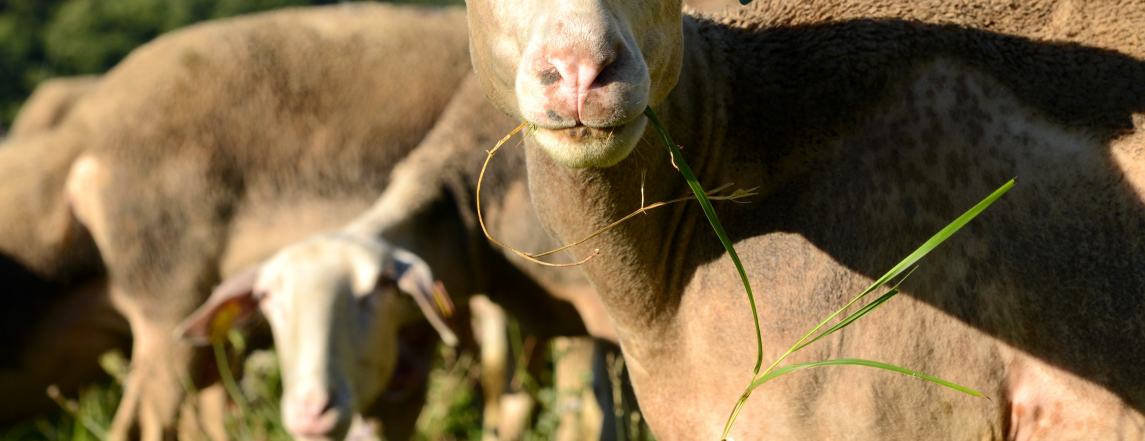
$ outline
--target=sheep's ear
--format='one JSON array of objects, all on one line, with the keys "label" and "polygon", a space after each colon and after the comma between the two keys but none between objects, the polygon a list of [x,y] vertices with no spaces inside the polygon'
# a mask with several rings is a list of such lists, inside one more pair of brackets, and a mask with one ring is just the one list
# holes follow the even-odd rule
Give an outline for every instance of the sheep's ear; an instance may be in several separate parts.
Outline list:
[{"label": "sheep's ear", "polygon": [[227,333],[232,327],[245,325],[258,311],[259,303],[253,294],[254,284],[258,277],[260,268],[255,267],[239,273],[227,279],[214,290],[206,302],[175,328],[175,336],[190,344],[198,346],[210,344],[217,339],[225,339]]},{"label": "sheep's ear", "polygon": [[412,297],[425,316],[438,332],[445,343],[453,347],[458,343],[458,338],[449,325],[447,319],[453,315],[453,304],[448,294],[441,283],[434,280],[428,265],[421,259],[412,253],[398,249],[393,252],[392,256],[393,260],[392,270],[388,268],[382,272],[381,277],[392,283],[396,284],[398,290]]}]

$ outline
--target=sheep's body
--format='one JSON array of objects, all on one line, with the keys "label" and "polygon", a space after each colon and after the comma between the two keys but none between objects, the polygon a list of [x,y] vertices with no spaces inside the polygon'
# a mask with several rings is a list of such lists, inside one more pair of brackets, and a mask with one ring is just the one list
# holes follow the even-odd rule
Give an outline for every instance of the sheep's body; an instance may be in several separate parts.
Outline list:
[{"label": "sheep's body", "polygon": [[[1145,433],[1145,352],[1137,347],[1145,335],[1145,71],[1139,29],[1145,6],[1139,2],[1075,4],[1069,1],[958,10],[964,23],[979,23],[1000,33],[897,19],[929,18],[945,9],[924,5],[773,1],[702,18],[684,17],[680,78],[661,103],[655,96],[668,84],[652,81],[650,99],[704,186],[760,187],[761,196],[749,204],[717,203],[717,211],[753,281],[762,328],[765,365],[947,223],[1014,176],[1018,186],[935,253],[902,286],[904,293],[873,314],[786,360],[792,363],[844,357],[866,358],[905,366],[985,392],[993,401],[978,399],[905,376],[857,367],[820,368],[783,377],[754,392],[731,433],[735,439],[1140,439]],[[602,253],[583,267],[615,322],[644,415],[660,440],[718,439],[733,404],[750,381],[756,353],[750,310],[737,274],[697,205],[689,204],[647,213],[588,242],[577,254]],[[578,239],[649,201],[674,198],[688,190],[651,128],[628,157],[610,168],[568,169],[595,134],[540,121],[538,135],[527,142],[530,187],[539,216],[551,233],[565,241]],[[468,4],[476,69],[486,92],[501,109],[522,119],[528,104],[559,99],[555,88],[536,96],[521,92],[520,81],[553,82],[525,48],[549,48],[555,55],[582,50],[627,70],[640,55],[597,53],[612,40],[671,44],[645,27],[660,24],[644,16],[613,21],[609,18],[543,15],[566,6],[545,2],[523,4],[473,0]],[[1062,35],[1123,52],[1038,40]],[[545,40],[544,25],[578,31],[567,39]],[[1095,26],[1088,28],[1054,14],[1080,10]],[[614,16],[629,13],[620,2],[602,3]],[[529,27],[514,27],[514,14],[529,14]],[[628,97],[604,92],[592,104]],[[652,78],[663,78],[659,65],[648,63]],[[638,50],[671,53],[660,46]]]},{"label": "sheep's body", "polygon": [[1145,54],[1145,38],[1140,31],[1145,22],[1145,11],[1134,0],[1034,0],[1018,2],[1001,2],[989,0],[962,0],[955,2],[932,0],[909,2],[890,0],[841,0],[823,1],[755,0],[748,6],[704,14],[721,23],[753,29],[774,26],[787,26],[859,19],[882,19],[913,20],[935,24],[951,24],[1043,41],[1071,42],[1115,50],[1139,57]]},{"label": "sheep's body", "polygon": [[725,8],[739,6],[739,0],[688,0],[684,4],[699,10],[718,11]]}]

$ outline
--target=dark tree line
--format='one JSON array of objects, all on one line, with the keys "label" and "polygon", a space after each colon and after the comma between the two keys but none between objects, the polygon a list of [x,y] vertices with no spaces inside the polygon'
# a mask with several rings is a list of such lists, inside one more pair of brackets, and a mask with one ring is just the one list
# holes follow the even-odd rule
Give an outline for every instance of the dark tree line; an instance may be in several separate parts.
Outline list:
[{"label": "dark tree line", "polygon": [[[40,82],[52,77],[106,72],[133,49],[161,34],[195,22],[284,7],[336,3],[340,0],[0,0],[0,126],[10,125],[21,104]],[[405,0],[414,3],[460,4],[463,0]]]}]

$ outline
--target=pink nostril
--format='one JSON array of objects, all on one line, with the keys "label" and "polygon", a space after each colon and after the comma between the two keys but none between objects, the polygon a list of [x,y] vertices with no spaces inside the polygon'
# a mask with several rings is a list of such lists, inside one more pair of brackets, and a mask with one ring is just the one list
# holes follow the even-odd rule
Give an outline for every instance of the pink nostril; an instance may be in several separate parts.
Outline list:
[{"label": "pink nostril", "polygon": [[332,407],[333,401],[324,393],[308,393],[297,399],[291,400],[285,403],[288,429],[294,434],[302,436],[326,436],[334,430],[338,422],[338,411]]},{"label": "pink nostril", "polygon": [[562,81],[564,87],[581,92],[587,91],[595,82],[602,72],[606,70],[616,59],[616,53],[611,51],[600,61],[582,57],[576,57],[558,58],[549,60],[555,69],[560,78],[555,78],[552,72],[542,72],[542,82],[548,84],[554,83],[558,80]]},{"label": "pink nostril", "polygon": [[548,59],[554,70],[543,70],[540,74],[541,83],[546,86],[560,82],[560,94],[563,95],[568,109],[575,109],[577,120],[583,119],[583,105],[591,88],[606,70],[617,58],[617,53],[614,49],[595,56],[580,56],[574,55]]}]

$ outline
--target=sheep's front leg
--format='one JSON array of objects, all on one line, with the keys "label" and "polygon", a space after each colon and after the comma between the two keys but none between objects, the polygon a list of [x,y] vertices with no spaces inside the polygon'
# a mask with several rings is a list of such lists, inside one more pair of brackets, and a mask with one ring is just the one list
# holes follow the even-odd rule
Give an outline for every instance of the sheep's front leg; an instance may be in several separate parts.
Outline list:
[{"label": "sheep's front leg", "polygon": [[560,415],[561,421],[553,439],[559,441],[596,440],[601,438],[601,429],[604,415],[594,394],[592,366],[593,362],[594,340],[589,337],[561,337],[553,340],[552,349],[555,362],[554,373],[557,398],[556,408]]},{"label": "sheep's front leg", "polygon": [[[181,441],[221,441],[230,439],[225,426],[226,407],[230,399],[225,387],[221,382],[217,382],[207,387],[199,390],[197,394],[184,402],[179,416],[178,437]],[[211,366],[204,369],[213,369]]]},{"label": "sheep's front leg", "polygon": [[66,191],[74,215],[90,232],[107,267],[111,300],[116,309],[126,318],[133,336],[132,363],[125,382],[124,396],[109,431],[109,438],[113,440],[140,438],[147,441],[175,438],[177,417],[188,386],[211,384],[217,377],[217,370],[203,367],[214,366],[211,348],[197,349],[176,339],[173,332],[176,326],[198,306],[218,279],[217,260],[224,238],[225,228],[214,214],[223,209],[222,200],[202,178],[206,165],[183,162],[160,168],[152,174],[140,174],[133,162],[101,158],[94,154],[85,154],[75,162],[67,180]]},{"label": "sheep's front leg", "polygon": [[506,390],[510,376],[511,363],[507,337],[507,319],[505,311],[482,294],[471,298],[469,304],[473,317],[474,334],[480,345],[481,374],[480,381],[484,398],[483,425],[482,439],[486,441],[502,439],[498,432],[501,421],[501,399]]},{"label": "sheep's front leg", "polygon": [[[139,308],[130,296],[114,294],[117,304],[127,317],[134,337],[131,364],[124,386],[124,395],[109,431],[109,440],[141,439],[145,441],[153,441],[176,438],[176,421],[189,386],[209,384],[214,380],[213,370],[200,367],[213,366],[213,354],[210,348],[194,348],[173,338],[173,330],[180,319],[190,313],[182,308]],[[219,419],[218,415],[203,414],[220,406],[201,406],[199,418],[206,424]]]}]

